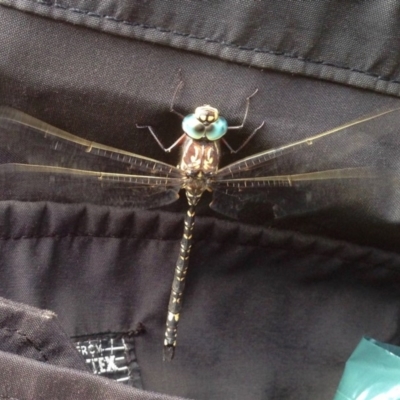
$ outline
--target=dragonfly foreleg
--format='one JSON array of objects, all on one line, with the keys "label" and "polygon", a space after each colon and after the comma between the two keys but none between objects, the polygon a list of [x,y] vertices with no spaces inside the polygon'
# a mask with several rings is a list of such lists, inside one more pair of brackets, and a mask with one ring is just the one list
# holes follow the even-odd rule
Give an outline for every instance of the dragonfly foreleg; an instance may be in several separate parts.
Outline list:
[{"label": "dragonfly foreleg", "polygon": [[172,360],[174,354],[176,343],[179,318],[182,307],[182,299],[185,286],[185,282],[188,266],[189,256],[192,243],[192,233],[194,225],[195,213],[195,206],[190,206],[184,220],[184,230],[180,245],[180,250],[178,259],[176,265],[172,286],[168,308],[168,313],[166,325],[164,344],[164,360]]},{"label": "dragonfly foreleg", "polygon": [[237,149],[233,149],[226,140],[227,139],[223,138],[221,139],[226,146],[227,146],[231,153],[237,153],[244,148],[256,133],[256,132],[264,126],[265,122],[264,120],[246,139]]}]

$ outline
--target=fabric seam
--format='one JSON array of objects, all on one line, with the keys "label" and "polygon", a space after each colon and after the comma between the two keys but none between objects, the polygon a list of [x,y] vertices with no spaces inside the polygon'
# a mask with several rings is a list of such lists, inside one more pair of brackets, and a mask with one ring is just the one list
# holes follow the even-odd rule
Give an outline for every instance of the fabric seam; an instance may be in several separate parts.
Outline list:
[{"label": "fabric seam", "polygon": [[[365,255],[358,255],[353,258],[348,258],[337,255],[325,254],[325,251],[318,252],[309,250],[309,248],[314,246],[315,241],[306,245],[302,249],[292,248],[289,249],[283,245],[271,245],[273,244],[262,246],[263,245],[239,243],[238,246],[249,247],[257,247],[265,249],[271,249],[277,251],[284,251],[299,254],[310,254],[320,256],[330,260],[335,259],[348,263],[357,261],[359,264],[376,268],[382,268],[399,273],[399,270],[390,266],[381,265],[385,261],[371,262],[359,260],[371,252],[369,249],[365,250]],[[141,236],[118,236],[96,235],[77,235],[70,234],[66,235],[52,235],[34,236],[8,237],[9,238],[0,237],[0,240],[5,240],[38,239],[52,238],[56,239],[71,238],[101,238],[128,239],[136,239],[166,242],[167,241],[177,241],[181,238],[164,240],[155,238],[146,239]],[[284,241],[286,242],[290,241],[293,237],[289,237]],[[327,252],[332,253],[333,249],[326,249]],[[341,247],[343,245],[337,244],[336,249]],[[197,240],[199,243],[201,240]]]},{"label": "fabric seam", "polygon": [[80,339],[84,340],[88,338],[95,338],[98,336],[104,337],[105,336],[111,337],[114,336],[119,336],[136,337],[140,335],[145,332],[145,327],[140,323],[138,327],[135,329],[131,329],[120,331],[108,331],[93,333],[77,335],[71,336],[70,339],[76,339],[74,340]]},{"label": "fabric seam", "polygon": [[27,343],[37,351],[38,351],[40,355],[41,355],[45,362],[47,362],[49,361],[47,356],[43,353],[42,349],[36,344],[35,344],[33,340],[28,337],[29,336],[25,334],[20,331],[21,330],[16,329],[4,328],[0,328],[0,330],[5,330],[12,333],[16,333],[22,337],[26,342]]},{"label": "fabric seam", "polygon": [[166,28],[155,26],[157,25],[149,25],[137,22],[121,19],[111,15],[105,15],[97,13],[93,11],[72,7],[65,6],[56,2],[52,3],[44,0],[28,0],[31,2],[49,7],[58,8],[63,10],[86,15],[90,17],[101,19],[110,20],[120,24],[135,26],[145,29],[150,29],[158,31],[162,33],[170,33],[177,36],[188,37],[186,38],[204,41],[208,43],[215,43],[227,47],[235,48],[246,51],[252,51],[256,53],[264,53],[294,59],[312,64],[327,66],[358,73],[375,78],[382,81],[393,83],[400,83],[400,80],[387,78],[378,74],[330,62],[310,59],[282,51],[269,50],[255,47],[249,47],[231,42],[227,42],[205,37],[197,36],[190,33],[181,32]]}]

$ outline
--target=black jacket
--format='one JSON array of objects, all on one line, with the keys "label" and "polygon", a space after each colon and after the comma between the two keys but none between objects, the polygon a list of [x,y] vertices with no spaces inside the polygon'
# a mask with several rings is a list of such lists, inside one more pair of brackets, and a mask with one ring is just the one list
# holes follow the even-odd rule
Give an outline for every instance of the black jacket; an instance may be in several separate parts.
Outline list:
[{"label": "black jacket", "polygon": [[[399,345],[399,195],[396,186],[397,167],[396,118],[368,132],[379,135],[387,128],[392,140],[378,138],[363,156],[368,164],[378,156],[390,166],[391,191],[363,200],[364,192],[357,191],[360,207],[330,207],[314,212],[273,220],[275,200],[250,208],[236,221],[209,210],[210,195],[199,206],[175,359],[171,362],[162,362],[162,344],[168,299],[183,226],[185,198],[161,209],[141,210],[80,203],[0,201],[0,295],[5,299],[0,304],[0,399],[169,399],[168,395],[200,399],[332,399],[346,360],[363,335]],[[229,133],[229,143],[236,148],[262,120],[265,125],[238,155],[223,149],[223,165],[260,151],[296,141],[382,109],[398,108],[399,82],[399,5],[382,1],[220,1],[0,0],[0,102],[81,137],[176,165],[179,152],[164,153],[146,130],[136,128],[136,124],[152,125],[166,147],[181,135],[180,119],[168,110],[179,79],[185,82],[175,101],[176,110],[186,115],[202,103],[216,106],[232,126],[241,123],[246,96],[259,89],[251,104],[245,129]],[[309,151],[316,163],[347,148],[333,141],[324,153]],[[89,375],[90,366],[97,374],[123,380],[124,385]],[[295,201],[287,188],[281,188],[288,209]],[[323,199],[333,200],[336,192],[324,191],[314,194]],[[119,354],[103,350],[117,343],[124,348]],[[121,370],[112,369],[118,354]],[[95,345],[101,346],[103,353],[96,353]]]}]

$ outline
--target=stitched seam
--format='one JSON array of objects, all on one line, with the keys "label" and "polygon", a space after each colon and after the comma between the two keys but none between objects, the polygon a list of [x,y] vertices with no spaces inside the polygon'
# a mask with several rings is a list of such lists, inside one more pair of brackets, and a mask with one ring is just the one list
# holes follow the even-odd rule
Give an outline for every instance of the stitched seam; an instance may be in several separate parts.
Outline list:
[{"label": "stitched seam", "polygon": [[244,46],[231,42],[222,41],[206,37],[197,36],[192,34],[177,31],[152,25],[145,24],[117,18],[115,16],[98,14],[98,13],[91,11],[62,5],[55,2],[53,3],[43,0],[28,0],[35,3],[76,13],[81,14],[100,19],[110,20],[121,24],[139,27],[158,31],[162,33],[171,33],[174,35],[204,41],[208,43],[215,43],[227,47],[235,48],[246,51],[252,51],[256,53],[264,53],[298,60],[313,64],[333,67],[370,76],[382,81],[394,83],[400,83],[400,80],[387,78],[378,74],[362,70],[321,60],[315,60],[282,51],[267,50],[261,48]]},{"label": "stitched seam", "polygon": [[136,329],[130,329],[122,331],[107,331],[88,334],[82,334],[69,337],[72,339],[79,339],[83,340],[87,339],[95,339],[99,337],[102,338],[106,336],[107,337],[124,336],[131,337],[138,336],[144,333],[145,333],[146,329],[142,323],[138,323]]},{"label": "stitched seam", "polygon": [[[375,268],[382,268],[399,273],[399,270],[390,266],[381,265],[386,261],[370,262],[367,260],[360,260],[364,257],[367,257],[370,250],[367,249],[362,255],[357,255],[353,257],[332,256],[331,253],[337,250],[330,248],[320,252],[316,251],[310,251],[309,248],[314,246],[315,242],[312,243],[305,245],[303,249],[293,248],[289,249],[283,245],[277,245],[271,244],[263,246],[263,245],[239,243],[238,245],[244,247],[255,247],[265,249],[271,249],[277,251],[283,251],[298,254],[306,254],[315,255],[330,260],[335,259],[346,263],[357,262],[363,265]],[[57,239],[72,238],[102,238],[125,239],[139,239],[144,240],[165,242],[170,241],[175,242],[181,239],[180,238],[174,239],[166,239],[166,240],[155,238],[143,238],[143,236],[122,236],[85,234],[81,235],[68,234],[66,235],[20,236],[21,237],[0,237],[0,240],[5,240],[38,239],[53,238]],[[214,242],[223,244],[225,242],[220,242],[215,238]],[[336,248],[340,248],[341,244],[338,244]],[[290,242],[291,237],[285,240]],[[204,239],[201,239],[196,241],[199,242]]]},{"label": "stitched seam", "polygon": [[47,362],[49,361],[47,356],[43,353],[42,349],[36,344],[35,344],[33,340],[28,337],[29,336],[25,334],[20,331],[21,330],[16,329],[4,328],[0,328],[0,329],[5,330],[12,333],[16,333],[22,337],[25,341],[37,351],[38,351],[40,355],[41,355],[45,362]]}]

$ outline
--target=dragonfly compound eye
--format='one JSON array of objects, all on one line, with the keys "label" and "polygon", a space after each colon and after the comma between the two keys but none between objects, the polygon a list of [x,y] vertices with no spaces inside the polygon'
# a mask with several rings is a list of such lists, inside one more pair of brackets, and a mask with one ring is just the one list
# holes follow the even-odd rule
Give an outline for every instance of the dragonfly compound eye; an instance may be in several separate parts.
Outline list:
[{"label": "dragonfly compound eye", "polygon": [[206,126],[198,120],[194,114],[190,114],[184,118],[182,122],[182,127],[184,132],[190,137],[197,140],[202,138],[205,137],[205,132]]},{"label": "dragonfly compound eye", "polygon": [[218,140],[223,136],[224,136],[227,131],[228,127],[228,124],[224,117],[219,117],[215,122],[211,124],[206,127],[206,136],[208,140],[213,141]]}]

